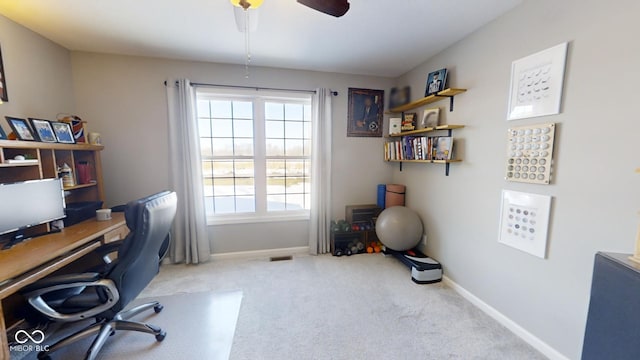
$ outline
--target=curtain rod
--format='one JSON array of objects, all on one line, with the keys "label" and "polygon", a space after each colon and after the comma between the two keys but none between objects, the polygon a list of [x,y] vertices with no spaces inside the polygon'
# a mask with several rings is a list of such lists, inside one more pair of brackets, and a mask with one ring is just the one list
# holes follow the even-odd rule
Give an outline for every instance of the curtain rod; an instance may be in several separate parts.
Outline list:
[{"label": "curtain rod", "polygon": [[[221,84],[198,83],[192,82],[190,86],[211,87],[236,88],[245,89],[266,90],[281,91],[298,92],[313,93],[317,92],[314,90],[289,89],[285,88],[258,87],[254,86],[227,85]],[[338,91],[329,90],[333,96],[338,96]],[[167,81],[164,81],[165,86],[167,85]],[[177,80],[175,84],[178,84]]]}]

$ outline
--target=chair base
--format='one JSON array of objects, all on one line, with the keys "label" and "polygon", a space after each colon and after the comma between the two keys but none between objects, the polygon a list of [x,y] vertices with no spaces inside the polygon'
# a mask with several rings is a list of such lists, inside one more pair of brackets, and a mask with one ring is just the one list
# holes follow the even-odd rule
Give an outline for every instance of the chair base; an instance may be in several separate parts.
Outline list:
[{"label": "chair base", "polygon": [[153,334],[158,342],[163,341],[166,336],[166,332],[159,327],[145,323],[130,321],[129,319],[147,310],[152,309],[157,313],[161,312],[163,307],[159,302],[155,301],[137,306],[131,309],[118,313],[113,319],[100,321],[85,328],[63,339],[48,347],[48,351],[43,351],[38,354],[38,359],[42,360],[46,359],[50,359],[50,354],[66,346],[93,335],[97,335],[86,354],[85,360],[94,360],[99,352],[106,342],[109,336],[120,330],[141,332],[146,333]]}]

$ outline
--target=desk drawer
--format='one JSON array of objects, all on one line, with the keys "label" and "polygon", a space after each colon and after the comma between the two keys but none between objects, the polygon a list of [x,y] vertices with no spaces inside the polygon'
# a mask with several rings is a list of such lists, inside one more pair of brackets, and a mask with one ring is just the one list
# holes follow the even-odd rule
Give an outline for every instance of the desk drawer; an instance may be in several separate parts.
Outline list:
[{"label": "desk drawer", "polygon": [[128,226],[124,225],[105,234],[103,239],[103,243],[105,244],[116,241],[121,240],[125,238],[129,232]]}]

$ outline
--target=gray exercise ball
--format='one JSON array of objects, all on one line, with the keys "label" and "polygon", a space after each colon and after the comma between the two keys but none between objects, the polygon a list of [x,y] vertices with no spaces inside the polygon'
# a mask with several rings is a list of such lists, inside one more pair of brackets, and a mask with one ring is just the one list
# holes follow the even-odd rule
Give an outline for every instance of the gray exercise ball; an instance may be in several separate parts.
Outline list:
[{"label": "gray exercise ball", "polygon": [[421,220],[415,211],[403,206],[395,206],[386,209],[379,214],[375,228],[378,239],[388,248],[398,251],[405,251],[413,248],[419,243],[423,233],[423,226]]}]

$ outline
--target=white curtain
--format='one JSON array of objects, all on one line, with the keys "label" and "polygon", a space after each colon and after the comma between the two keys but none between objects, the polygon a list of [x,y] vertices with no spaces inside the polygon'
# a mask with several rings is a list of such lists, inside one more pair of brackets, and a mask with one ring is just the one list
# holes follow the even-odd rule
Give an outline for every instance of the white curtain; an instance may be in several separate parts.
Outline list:
[{"label": "white curtain", "polygon": [[314,121],[312,125],[312,143],[311,176],[312,180],[311,189],[311,208],[309,248],[311,254],[315,255],[330,252],[330,235],[329,230],[331,218],[331,178],[332,118],[331,93],[329,89],[317,88],[313,101]]},{"label": "white curtain", "polygon": [[178,194],[178,209],[172,232],[173,237],[170,251],[171,261],[176,262],[184,262],[188,264],[196,264],[210,260],[210,245],[207,230],[202,179],[202,170],[196,109],[195,90],[187,79],[181,79],[177,81],[167,81],[167,91],[170,147],[170,178],[172,189]]}]

